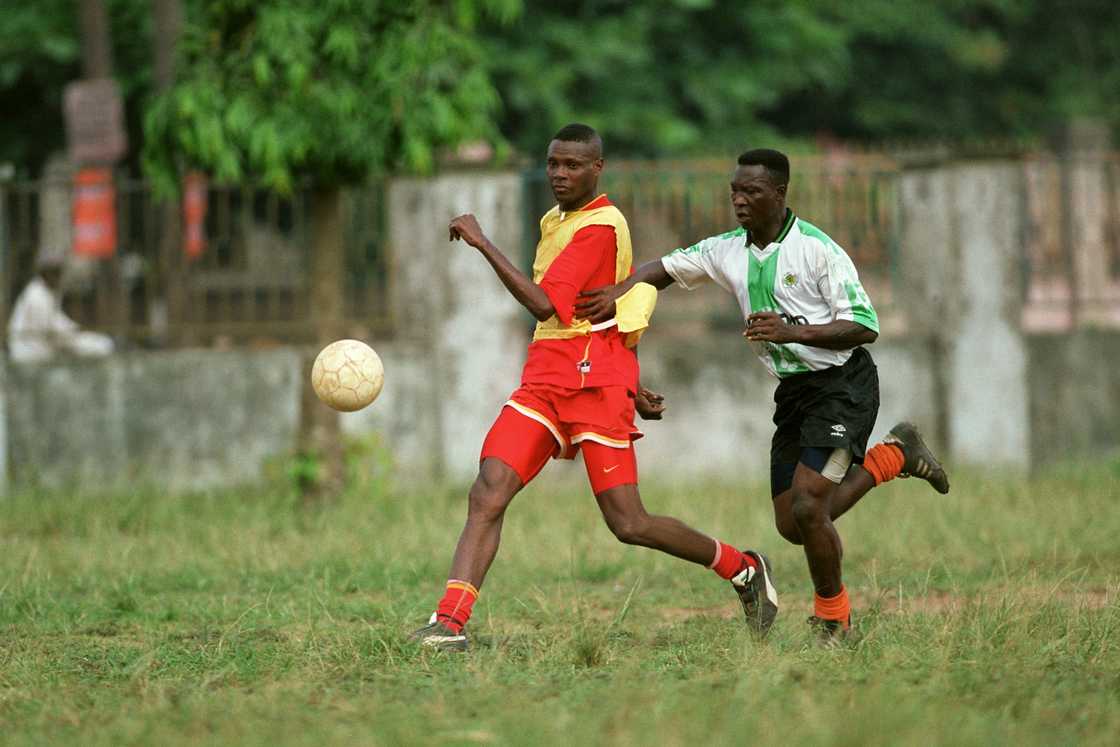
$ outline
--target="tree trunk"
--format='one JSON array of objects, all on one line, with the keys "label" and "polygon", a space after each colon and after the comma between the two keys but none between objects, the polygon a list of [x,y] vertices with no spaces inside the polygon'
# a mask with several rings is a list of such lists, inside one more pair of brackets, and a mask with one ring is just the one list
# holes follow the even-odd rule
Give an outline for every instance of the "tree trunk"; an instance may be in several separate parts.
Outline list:
[{"label": "tree trunk", "polygon": [[[183,326],[185,319],[185,264],[183,255],[181,201],[169,199],[160,204],[159,268],[161,280],[160,287],[167,314],[167,343],[175,347],[192,343],[185,333]],[[153,0],[152,7],[153,35],[153,72],[156,91],[164,93],[174,84],[176,51],[183,20],[181,0]]]},{"label": "tree trunk", "polygon": [[300,427],[300,457],[306,463],[315,465],[314,475],[302,469],[301,489],[304,502],[309,503],[338,492],[344,487],[345,473],[339,414],[319,401],[311,388],[310,374],[315,355],[327,344],[337,339],[341,334],[344,306],[345,259],[343,237],[344,204],[341,190],[334,188],[317,190],[312,197],[312,241],[310,263],[310,318],[314,344],[304,355]]},{"label": "tree trunk", "polygon": [[105,0],[77,0],[80,19],[82,62],[83,77],[87,79],[110,78],[112,74],[112,58],[111,37]]}]

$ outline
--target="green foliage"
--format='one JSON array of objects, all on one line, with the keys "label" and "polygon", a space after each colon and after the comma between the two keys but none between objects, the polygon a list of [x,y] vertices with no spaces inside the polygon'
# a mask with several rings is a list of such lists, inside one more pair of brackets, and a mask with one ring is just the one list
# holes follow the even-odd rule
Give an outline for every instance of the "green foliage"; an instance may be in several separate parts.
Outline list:
[{"label": "green foliage", "polygon": [[1120,30],[1120,5],[1104,0],[1077,0],[1058,9],[1051,0],[956,0],[944,3],[855,0],[841,4],[801,0],[779,3],[717,3],[712,0],[673,0],[661,3],[588,2],[529,0],[521,23],[488,34],[493,70],[505,104],[501,130],[525,152],[539,152],[558,124],[582,119],[605,130],[611,154],[655,156],[735,151],[755,142],[813,138],[822,133],[865,141],[899,138],[969,138],[1044,135],[1073,114],[1095,115],[1120,128],[1120,53],[1113,39]]},{"label": "green foliage", "polygon": [[[822,134],[859,140],[1044,136],[1071,116],[1096,116],[1120,130],[1120,5],[1110,0],[955,0],[944,2],[881,0],[760,2],[573,0],[422,0],[402,4],[369,0],[184,0],[187,20],[179,82],[170,96],[151,101],[151,1],[109,0],[116,76],[125,93],[132,166],[143,146],[149,171],[169,186],[180,167],[198,165],[229,179],[261,178],[277,187],[311,175],[326,183],[344,183],[381,170],[428,171],[441,147],[501,133],[524,153],[540,153],[557,126],[580,119],[603,128],[612,157],[729,153],[755,142],[805,141]],[[64,146],[60,93],[65,83],[80,76],[77,12],[73,0],[6,3],[0,24],[0,162],[12,162],[21,174],[35,174],[47,154]]]},{"label": "green foliage", "polygon": [[718,3],[702,0],[676,0],[667,3],[547,2],[530,2],[523,20],[507,30],[495,30],[490,42],[494,72],[506,106],[502,130],[527,152],[540,152],[556,127],[570,120],[584,120],[605,130],[611,154],[650,155],[686,152],[720,152],[740,145],[747,137],[771,135],[776,131],[759,116],[760,110],[777,105],[789,93],[814,87],[829,88],[844,83],[847,58],[844,30],[827,22],[808,0],[782,3]]},{"label": "green foliage", "polygon": [[243,0],[223,0],[202,4],[191,16],[182,40],[178,79],[172,91],[152,102],[146,115],[145,163],[148,173],[169,187],[182,167],[202,168],[226,183],[256,179],[270,187],[286,191],[305,178],[325,187],[359,182],[369,174],[395,170],[430,172],[440,149],[474,138],[496,138],[491,117],[499,102],[483,65],[474,27],[484,18],[510,18],[520,9],[517,0],[459,0],[451,4],[428,0],[406,3],[358,2],[344,0],[247,2]]},{"label": "green foliage", "polygon": [[[344,483],[351,490],[367,493],[384,494],[392,489],[396,469],[392,452],[379,434],[371,434],[360,437],[346,437],[342,444],[344,468]],[[301,452],[296,452],[273,459],[266,467],[266,481],[274,489],[302,494],[318,485],[323,476],[323,458],[321,454]]]},{"label": "green foliage", "polygon": [[418,474],[405,490],[359,490],[299,512],[285,491],[255,490],[174,496],[161,492],[92,497],[74,493],[8,496],[0,520],[0,730],[5,744],[159,745],[488,744],[664,745],[766,743],[797,745],[1112,745],[1120,728],[1120,604],[1117,487],[1112,465],[1079,465],[1030,481],[956,473],[953,492],[944,498],[912,480],[878,488],[837,524],[845,543],[845,576],[865,638],[855,649],[819,650],[805,627],[812,591],[801,548],[781,542],[773,529],[765,484],[711,483],[675,488],[650,480],[643,495],[651,510],[679,516],[717,536],[748,542],[769,552],[784,606],[769,639],[761,644],[744,631],[737,598],[712,572],[652,551],[620,544],[606,531],[578,465],[567,471],[578,482],[565,487],[563,465],[553,465],[514,502],[504,522],[502,546],[469,626],[477,648],[463,658],[418,651],[403,636],[424,622],[438,596],[465,510],[465,486],[434,488]]}]

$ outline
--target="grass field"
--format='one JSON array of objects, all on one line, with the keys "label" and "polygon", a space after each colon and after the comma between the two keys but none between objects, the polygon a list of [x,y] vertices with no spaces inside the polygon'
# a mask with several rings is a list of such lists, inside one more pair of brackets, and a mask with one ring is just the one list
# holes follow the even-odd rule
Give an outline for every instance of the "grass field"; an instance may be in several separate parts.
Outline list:
[{"label": "grass field", "polygon": [[1054,470],[1032,480],[956,475],[952,495],[942,498],[917,481],[899,481],[872,493],[838,524],[846,543],[846,578],[865,638],[850,651],[814,647],[805,624],[811,593],[801,549],[783,543],[772,528],[764,486],[715,483],[692,487],[646,485],[645,498],[652,511],[678,515],[704,531],[769,552],[784,606],[769,640],[758,643],[743,629],[733,592],[709,571],[643,549],[620,546],[603,526],[591,499],[555,467],[516,499],[505,524],[504,543],[469,626],[478,644],[466,657],[418,651],[403,636],[425,621],[439,593],[464,510],[461,484],[423,493],[418,485],[368,487],[314,510],[300,509],[284,489],[169,497],[154,491],[116,497],[23,495],[0,500],[0,738],[2,744],[608,744],[617,745],[784,744],[1116,744],[1120,722],[1120,462]]}]

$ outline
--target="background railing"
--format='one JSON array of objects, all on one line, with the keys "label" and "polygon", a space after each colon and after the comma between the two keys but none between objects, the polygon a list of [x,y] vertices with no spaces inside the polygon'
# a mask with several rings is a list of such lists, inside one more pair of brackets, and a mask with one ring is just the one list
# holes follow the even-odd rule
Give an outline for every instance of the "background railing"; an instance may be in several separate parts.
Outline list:
[{"label": "background railing", "polygon": [[[115,180],[116,251],[103,260],[70,258],[65,282],[64,307],[83,327],[108,332],[126,346],[263,345],[302,342],[313,339],[309,301],[310,195],[302,191],[286,197],[258,189],[207,186],[200,252],[185,256],[181,206],[158,203],[147,184],[132,179]],[[1120,327],[1120,154],[1060,155],[1043,152],[1014,157],[1022,174],[1017,225],[1008,225],[1015,238],[1023,304],[1022,325],[1028,331],[1055,332],[1086,326]],[[904,320],[905,315],[889,313],[897,298],[899,263],[899,183],[907,167],[885,155],[863,154],[794,158],[789,203],[800,216],[820,227],[849,252],[881,316]],[[736,226],[727,188],[732,164],[718,161],[610,163],[601,186],[628,216],[638,264]],[[349,334],[388,337],[393,333],[385,185],[377,184],[345,192],[344,327]],[[34,271],[37,252],[51,244],[64,254],[70,252],[72,183],[40,181],[0,184],[0,335],[5,339],[11,306]],[[738,308],[724,293],[669,294],[657,311],[661,323],[685,332],[740,323]],[[542,170],[524,171],[525,256],[530,258],[538,234],[537,221],[553,202]]]},{"label": "background railing", "polygon": [[[153,347],[190,345],[291,343],[310,340],[313,333],[309,310],[310,195],[302,191],[287,197],[260,189],[207,187],[201,249],[195,256],[186,256],[181,215],[170,214],[144,182],[117,178],[114,184],[117,240],[114,255],[104,259],[69,258],[64,279],[63,309],[84,327],[104,331],[128,345]],[[42,249],[68,254],[71,239],[69,183],[26,182],[0,186],[0,237],[5,249],[1,256],[6,303],[0,313],[5,337],[7,316],[20,290],[34,274],[37,253]],[[374,185],[344,192],[346,272],[341,284],[345,325],[383,336],[391,333],[388,258],[385,246],[384,187]]]},{"label": "background railing", "polygon": [[1022,257],[1024,298],[1023,323],[1026,328],[1038,331],[1062,331],[1081,326],[1120,327],[1120,153],[1100,154],[1073,154],[1063,158],[1045,152],[1025,158],[1022,163],[1024,192],[1023,196]]}]

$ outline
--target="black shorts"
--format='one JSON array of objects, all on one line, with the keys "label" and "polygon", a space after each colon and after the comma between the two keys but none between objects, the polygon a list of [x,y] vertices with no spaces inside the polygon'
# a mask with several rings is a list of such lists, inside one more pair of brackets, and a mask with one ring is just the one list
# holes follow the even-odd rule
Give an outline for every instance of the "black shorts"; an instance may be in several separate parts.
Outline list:
[{"label": "black shorts", "polygon": [[829,453],[836,448],[849,448],[854,463],[862,463],[868,442],[877,417],[880,402],[877,369],[869,353],[863,347],[857,347],[844,365],[823,370],[794,375],[781,380],[775,393],[776,412],[773,419],[777,428],[772,441],[771,456],[771,472],[772,492],[775,496],[789,487],[803,448],[826,449]]}]

